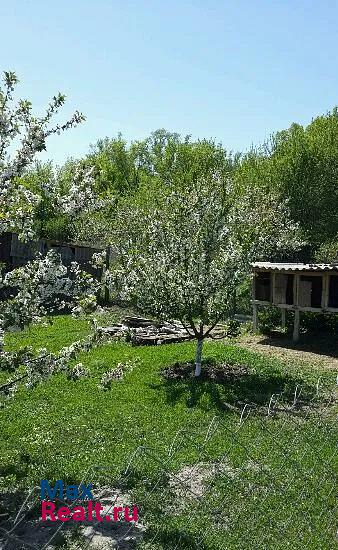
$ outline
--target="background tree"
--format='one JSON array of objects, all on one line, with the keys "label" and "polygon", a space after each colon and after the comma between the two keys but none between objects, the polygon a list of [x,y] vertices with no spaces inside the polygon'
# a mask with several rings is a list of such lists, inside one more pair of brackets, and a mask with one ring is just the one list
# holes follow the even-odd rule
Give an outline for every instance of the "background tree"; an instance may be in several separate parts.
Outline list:
[{"label": "background tree", "polygon": [[141,141],[133,141],[128,145],[120,133],[116,138],[99,140],[85,159],[86,165],[95,166],[96,182],[96,190],[98,194],[120,196],[132,195],[137,192],[141,184],[149,183],[154,178],[160,178],[162,182],[181,182],[182,185],[194,178],[206,175],[213,171],[220,173],[227,173],[234,160],[224,149],[221,144],[217,144],[212,140],[204,140],[192,141],[190,135],[183,138],[178,134],[169,132],[163,129],[157,129],[147,138]]},{"label": "background tree", "polygon": [[[61,231],[70,240],[106,246],[111,244],[112,229],[120,201],[127,197],[130,198],[143,195],[144,201],[148,200],[149,191],[164,183],[168,185],[173,181],[177,185],[189,185],[189,181],[206,176],[212,172],[225,176],[234,167],[236,160],[226,153],[222,146],[211,140],[191,141],[189,136],[182,138],[178,135],[161,129],[152,133],[147,139],[129,144],[119,134],[118,138],[99,140],[87,157],[80,162],[83,166],[93,168],[94,192],[98,199],[105,200],[105,206],[98,212],[89,216],[84,211],[75,217],[60,216],[58,212],[50,213],[47,224],[48,236],[54,234],[54,238],[61,239]],[[62,183],[64,188],[64,172],[67,176],[69,189],[72,172],[68,170],[59,170],[54,174],[58,181],[62,175]]]},{"label": "background tree", "polygon": [[268,192],[276,190],[281,196],[283,201],[287,200],[292,218],[297,222],[306,234],[308,245],[300,259],[308,261],[317,257],[316,251],[324,245],[328,246],[331,241],[335,241],[338,231],[338,212],[336,206],[338,202],[338,110],[336,108],[327,114],[316,118],[306,127],[294,123],[288,130],[276,133],[266,144],[244,156],[236,173],[236,177],[238,189],[249,186],[256,186]]}]

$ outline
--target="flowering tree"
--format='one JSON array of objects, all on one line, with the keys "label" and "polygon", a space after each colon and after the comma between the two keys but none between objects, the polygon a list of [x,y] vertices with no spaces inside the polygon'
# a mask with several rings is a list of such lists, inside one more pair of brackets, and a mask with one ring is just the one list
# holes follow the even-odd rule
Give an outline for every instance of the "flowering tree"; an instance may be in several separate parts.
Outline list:
[{"label": "flowering tree", "polygon": [[22,238],[33,238],[32,229],[33,225],[35,208],[39,202],[40,197],[30,191],[21,184],[20,178],[31,164],[38,153],[46,149],[46,139],[53,134],[59,134],[63,131],[75,126],[84,120],[84,116],[76,111],[70,120],[61,125],[51,126],[51,120],[65,102],[65,96],[60,93],[53,97],[43,117],[37,117],[32,114],[32,103],[26,100],[20,100],[15,104],[13,93],[18,80],[16,74],[12,72],[5,72],[3,80],[4,86],[0,90],[0,229],[0,233],[7,231],[17,231]]},{"label": "flowering tree", "polygon": [[95,301],[95,293],[97,289],[97,284],[89,274],[81,271],[78,265],[74,261],[69,269],[60,262],[59,254],[52,250],[43,257],[40,255],[34,260],[22,267],[17,268],[5,274],[0,282],[0,288],[7,291],[8,299],[0,303],[0,313],[4,329],[15,326],[21,328],[39,320],[43,317],[63,310],[70,305],[75,309],[88,310]]},{"label": "flowering tree", "polygon": [[118,218],[114,239],[117,249],[116,263],[110,274],[110,285],[117,290],[120,297],[131,301],[142,310],[161,318],[179,319],[190,335],[197,340],[195,376],[201,373],[202,343],[218,322],[231,312],[234,292],[240,280],[247,271],[254,253],[256,258],[270,251],[278,251],[299,247],[301,243],[297,234],[297,228],[289,219],[286,206],[279,203],[277,199],[247,195],[238,200],[234,197],[231,181],[212,174],[208,178],[198,179],[187,185],[157,185],[155,196],[144,202],[126,203]]},{"label": "flowering tree", "polygon": [[[44,257],[38,257],[27,265],[0,276],[0,288],[7,289],[9,296],[8,300],[2,302],[0,308],[0,368],[16,370],[20,365],[25,367],[25,371],[4,385],[5,394],[12,394],[19,380],[28,380],[29,385],[64,366],[69,358],[73,357],[76,350],[88,346],[88,341],[65,348],[57,355],[49,354],[44,350],[40,350],[37,357],[33,357],[32,351],[26,348],[14,353],[4,352],[3,347],[4,330],[14,325],[23,326],[37,320],[48,313],[62,310],[66,304],[75,308],[86,307],[94,302],[97,283],[89,276],[81,272],[78,265],[73,263],[69,274],[57,254],[51,251]],[[64,124],[51,125],[51,120],[65,102],[65,96],[61,94],[54,96],[43,116],[38,118],[32,114],[32,106],[29,101],[21,100],[15,103],[13,93],[18,80],[14,72],[4,72],[3,86],[0,90],[0,234],[9,231],[16,231],[22,241],[34,238],[34,225],[36,209],[41,201],[41,194],[32,191],[25,186],[21,178],[30,166],[37,154],[46,148],[46,139],[52,134],[58,134],[77,125],[85,119],[78,111]],[[92,171],[85,171],[80,168],[75,173],[70,189],[65,193],[54,180],[45,181],[44,192],[49,195],[53,208],[72,214],[97,208],[97,204],[94,197]],[[96,333],[90,340],[91,345],[96,341]]]}]

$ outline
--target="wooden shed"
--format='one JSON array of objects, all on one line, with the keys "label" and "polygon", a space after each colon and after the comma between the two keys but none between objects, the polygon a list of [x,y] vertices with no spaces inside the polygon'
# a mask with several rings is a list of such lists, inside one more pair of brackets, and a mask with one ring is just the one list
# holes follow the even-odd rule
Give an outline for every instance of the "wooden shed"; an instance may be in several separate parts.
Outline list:
[{"label": "wooden shed", "polygon": [[254,330],[258,329],[258,319],[257,315],[259,306],[274,306],[281,309],[282,325],[285,328],[285,318],[286,310],[294,310],[294,322],[293,339],[296,343],[299,339],[300,311],[307,311],[322,313],[338,313],[338,264],[273,263],[267,262],[257,262],[252,264],[253,274],[252,300],[253,308],[253,320]]}]

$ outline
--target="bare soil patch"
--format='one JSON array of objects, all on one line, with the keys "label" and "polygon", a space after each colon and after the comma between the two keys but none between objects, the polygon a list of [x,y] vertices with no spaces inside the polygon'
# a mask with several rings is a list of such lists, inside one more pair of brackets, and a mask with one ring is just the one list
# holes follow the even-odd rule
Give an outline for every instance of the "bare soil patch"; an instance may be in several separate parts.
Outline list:
[{"label": "bare soil patch", "polygon": [[[127,522],[122,519],[118,521],[85,521],[77,524],[72,521],[65,523],[46,521],[42,522],[34,507],[26,510],[16,522],[8,521],[0,524],[0,550],[25,550],[29,549],[36,550],[43,549],[52,550],[61,546],[70,540],[76,541],[79,536],[79,548],[86,550],[93,549],[108,550],[131,550],[143,538],[145,527],[139,522]],[[113,506],[123,506],[132,504],[130,495],[115,488],[103,487],[95,494],[95,500],[103,506],[102,517],[106,515],[112,516]],[[60,501],[60,505],[65,505],[64,501]]]},{"label": "bare soil patch", "polygon": [[[202,380],[210,380],[221,383],[235,380],[241,378],[249,372],[247,367],[242,365],[232,365],[225,363],[216,364],[212,363],[205,363],[202,367],[202,371],[199,378]],[[178,362],[161,370],[163,378],[170,380],[181,380],[194,378],[195,365],[191,362],[181,363]]]}]

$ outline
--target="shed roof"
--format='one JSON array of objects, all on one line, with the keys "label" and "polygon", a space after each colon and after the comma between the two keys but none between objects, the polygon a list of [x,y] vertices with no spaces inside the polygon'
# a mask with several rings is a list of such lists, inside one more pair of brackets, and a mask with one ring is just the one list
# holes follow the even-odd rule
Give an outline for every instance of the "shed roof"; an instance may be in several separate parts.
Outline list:
[{"label": "shed roof", "polygon": [[338,264],[318,263],[289,263],[259,262],[255,262],[251,264],[253,269],[259,269],[269,271],[331,271],[338,271]]}]

